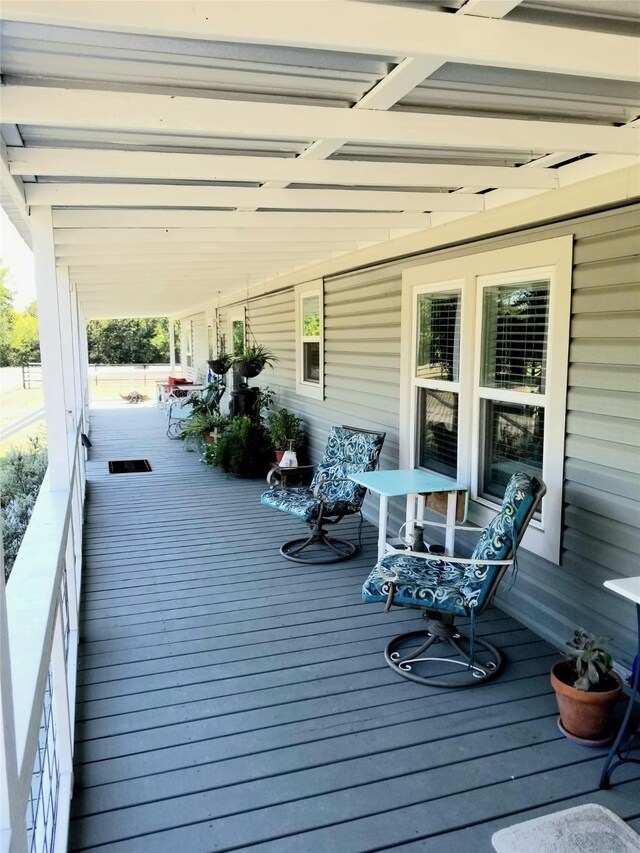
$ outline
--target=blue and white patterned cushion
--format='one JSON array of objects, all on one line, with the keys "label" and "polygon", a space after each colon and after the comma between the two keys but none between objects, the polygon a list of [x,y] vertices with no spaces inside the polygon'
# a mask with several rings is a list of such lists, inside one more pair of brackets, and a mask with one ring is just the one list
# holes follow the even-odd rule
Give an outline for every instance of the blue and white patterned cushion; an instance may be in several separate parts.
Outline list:
[{"label": "blue and white patterned cushion", "polygon": [[475,572],[469,571],[469,567],[449,562],[444,558],[423,559],[398,552],[386,555],[373,570],[363,586],[362,599],[365,603],[387,600],[391,582],[395,584],[394,604],[416,606],[430,609],[446,611],[459,615],[468,615],[471,610],[479,606],[487,574],[495,567],[479,566]]},{"label": "blue and white patterned cushion", "polygon": [[[466,566],[449,562],[445,558],[439,559],[414,557],[399,551],[385,556],[373,570],[363,586],[362,598],[364,602],[387,601],[391,582],[395,587],[393,603],[444,611],[463,616],[483,608],[500,567],[478,564]],[[482,532],[471,559],[502,560],[507,559],[535,499],[529,475],[519,473],[513,475],[506,489],[501,510]]]},{"label": "blue and white patterned cushion", "polygon": [[515,473],[510,479],[507,485],[500,512],[494,518],[484,529],[477,543],[472,555],[473,559],[503,560],[512,549],[513,541],[517,539],[535,498],[530,477],[524,473]]},{"label": "blue and white patterned cushion", "polygon": [[[318,517],[321,503],[314,495],[312,489],[308,488],[279,487],[261,494],[260,504],[286,512],[302,521],[308,522]],[[327,501],[324,505],[323,516],[343,514],[350,511],[351,505],[341,501]]]},{"label": "blue and white patterned cushion", "polygon": [[[384,438],[382,434],[364,433],[333,426],[329,432],[327,443],[322,459],[317,467],[310,488],[278,488],[262,493],[260,504],[286,512],[303,521],[308,521],[317,518],[322,501],[324,516],[351,514],[359,510],[367,490],[347,478],[349,474],[374,470]],[[313,496],[316,489],[317,497]]]}]

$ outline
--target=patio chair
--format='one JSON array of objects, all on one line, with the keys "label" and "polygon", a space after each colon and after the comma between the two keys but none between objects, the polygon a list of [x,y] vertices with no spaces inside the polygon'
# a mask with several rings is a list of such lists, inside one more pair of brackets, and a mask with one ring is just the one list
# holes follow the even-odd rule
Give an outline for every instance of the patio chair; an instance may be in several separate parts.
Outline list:
[{"label": "patio chair", "polygon": [[[385,602],[385,612],[393,605],[421,609],[427,624],[424,629],[402,634],[389,642],[384,652],[386,662],[397,674],[419,683],[441,687],[465,687],[485,682],[497,675],[504,664],[500,652],[486,640],[476,637],[475,619],[487,608],[507,570],[512,566],[513,580],[517,571],[516,550],[546,491],[546,485],[537,477],[516,472],[508,483],[500,511],[483,530],[470,558],[436,557],[427,553],[395,550],[383,557],[372,571],[363,587],[363,602]],[[469,633],[466,637],[454,623],[456,616],[470,618]],[[441,643],[452,657],[433,654]]]},{"label": "patio chair", "polygon": [[[285,512],[306,523],[310,528],[309,536],[285,542],[279,552],[289,560],[302,563],[332,563],[347,559],[355,555],[361,547],[362,514],[361,507],[367,490],[349,479],[348,474],[375,470],[386,434],[347,426],[330,428],[326,447],[322,459],[317,467],[309,487],[283,487],[277,484],[262,494],[260,504]],[[339,523],[343,518],[356,514],[360,516],[357,545],[346,540],[328,536],[325,526]]]},{"label": "patio chair", "polygon": [[176,439],[180,437],[184,423],[193,413],[193,408],[191,404],[184,399],[169,404],[166,435],[171,439]]}]

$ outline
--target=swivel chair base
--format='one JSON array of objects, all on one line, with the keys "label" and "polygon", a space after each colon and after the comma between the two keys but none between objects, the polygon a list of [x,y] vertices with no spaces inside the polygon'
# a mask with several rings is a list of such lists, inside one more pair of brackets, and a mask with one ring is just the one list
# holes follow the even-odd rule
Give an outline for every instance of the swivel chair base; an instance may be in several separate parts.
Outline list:
[{"label": "swivel chair base", "polygon": [[[431,618],[426,616],[428,623],[425,629],[400,635],[389,642],[384,653],[387,664],[400,676],[419,683],[437,687],[454,688],[477,686],[495,677],[503,668],[503,660],[499,650],[485,640],[474,638],[473,664],[471,659],[469,638],[458,631],[452,620]],[[425,653],[444,643],[449,647],[446,651],[455,653],[455,657]],[[428,675],[433,669],[444,674]]]},{"label": "swivel chair base", "polygon": [[[308,564],[328,564],[343,561],[351,558],[358,552],[359,547],[353,543],[341,539],[330,537],[323,531],[313,530],[310,536],[306,538],[295,539],[285,543],[280,549],[280,554],[290,561]],[[302,552],[313,546],[317,546],[306,556],[300,556]]]}]

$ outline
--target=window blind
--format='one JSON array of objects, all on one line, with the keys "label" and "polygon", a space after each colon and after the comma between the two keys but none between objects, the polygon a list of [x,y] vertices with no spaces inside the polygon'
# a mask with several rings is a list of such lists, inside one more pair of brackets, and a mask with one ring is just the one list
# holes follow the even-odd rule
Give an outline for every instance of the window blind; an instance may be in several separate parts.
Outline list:
[{"label": "window blind", "polygon": [[548,323],[549,281],[536,281],[513,285],[485,287],[483,301],[481,384],[485,387],[500,388],[532,393],[545,393]]}]

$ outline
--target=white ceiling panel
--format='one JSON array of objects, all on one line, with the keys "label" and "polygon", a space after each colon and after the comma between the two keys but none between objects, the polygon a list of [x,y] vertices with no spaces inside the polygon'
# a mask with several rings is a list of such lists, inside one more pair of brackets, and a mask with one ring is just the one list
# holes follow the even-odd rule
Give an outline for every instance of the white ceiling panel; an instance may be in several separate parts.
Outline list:
[{"label": "white ceiling panel", "polygon": [[13,220],[27,233],[25,204],[52,205],[57,259],[70,269],[88,314],[105,317],[180,312],[223,294],[240,292],[301,267],[457,217],[483,217],[483,210],[532,193],[553,193],[575,160],[591,163],[591,173],[614,171],[639,155],[640,3],[630,0],[410,0],[242,3],[112,2],[4,0],[0,25],[3,110],[2,200]]}]

